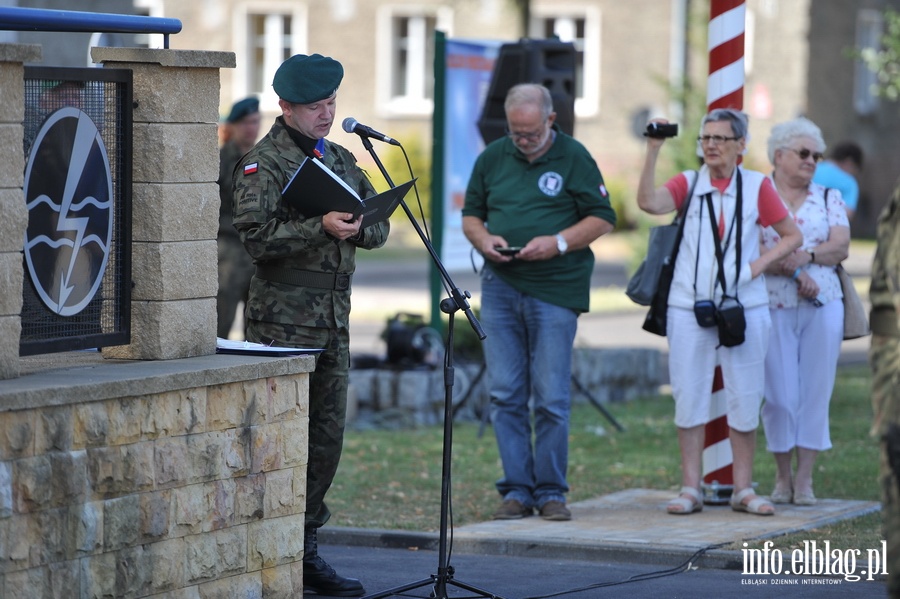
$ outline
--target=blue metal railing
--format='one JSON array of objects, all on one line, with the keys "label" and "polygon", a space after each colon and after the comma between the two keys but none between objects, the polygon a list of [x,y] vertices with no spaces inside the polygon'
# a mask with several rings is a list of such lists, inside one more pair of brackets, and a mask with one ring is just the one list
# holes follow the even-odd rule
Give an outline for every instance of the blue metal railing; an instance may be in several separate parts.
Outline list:
[{"label": "blue metal railing", "polygon": [[164,48],[169,49],[169,35],[179,33],[183,27],[179,19],[117,14],[81,12],[77,11],[10,7],[0,7],[0,30],[21,31],[37,31],[119,33],[155,33],[164,35]]}]

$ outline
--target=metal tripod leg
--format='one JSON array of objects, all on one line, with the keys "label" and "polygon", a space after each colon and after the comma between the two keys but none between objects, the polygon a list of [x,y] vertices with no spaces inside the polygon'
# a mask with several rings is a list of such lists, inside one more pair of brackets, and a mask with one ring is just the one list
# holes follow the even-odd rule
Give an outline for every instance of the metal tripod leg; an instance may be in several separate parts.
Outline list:
[{"label": "metal tripod leg", "polygon": [[608,411],[586,388],[573,373],[571,379],[577,391],[584,395],[609,421],[619,432],[624,432],[625,430]]}]

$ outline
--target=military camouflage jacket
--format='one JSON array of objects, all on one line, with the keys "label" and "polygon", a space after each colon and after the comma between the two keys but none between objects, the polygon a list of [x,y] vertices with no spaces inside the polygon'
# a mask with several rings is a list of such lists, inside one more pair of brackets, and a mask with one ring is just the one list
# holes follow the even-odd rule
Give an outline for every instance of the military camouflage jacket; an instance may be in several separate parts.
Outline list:
[{"label": "military camouflage jacket", "polygon": [[[355,269],[355,248],[373,249],[385,244],[389,231],[389,223],[383,222],[363,229],[359,239],[340,241],[327,234],[322,226],[322,217],[306,218],[282,200],[281,191],[306,156],[290,137],[283,120],[279,117],[268,133],[238,164],[234,172],[233,222],[247,250],[256,264],[318,272],[352,274]],[[263,280],[254,276],[251,282],[247,310],[249,319],[317,327],[348,326],[350,306],[350,289],[341,291],[295,286]],[[339,145],[326,141],[323,162],[363,198],[375,194],[374,189],[350,152]]]},{"label": "military camouflage jacket", "polygon": [[[877,228],[877,247],[872,268],[872,277],[869,295],[873,311],[881,309],[894,309],[896,313],[900,315],[900,265],[900,185],[899,185],[879,216]],[[880,334],[886,334],[876,329],[873,322],[873,332]]]},{"label": "military camouflage jacket", "polygon": [[220,201],[219,224],[219,236],[225,236],[237,239],[237,234],[232,223],[232,200],[233,196],[232,175],[235,166],[241,157],[241,151],[233,141],[227,141],[220,150],[220,167],[218,180]]}]

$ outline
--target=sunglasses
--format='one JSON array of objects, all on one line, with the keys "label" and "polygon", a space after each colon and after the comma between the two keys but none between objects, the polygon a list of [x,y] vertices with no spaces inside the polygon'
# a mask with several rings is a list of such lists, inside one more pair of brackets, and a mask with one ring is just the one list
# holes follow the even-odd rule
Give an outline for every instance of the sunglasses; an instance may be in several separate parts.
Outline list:
[{"label": "sunglasses", "polygon": [[786,148],[796,153],[801,160],[805,160],[812,156],[814,162],[819,162],[824,158],[824,154],[820,152],[814,152],[806,148],[799,150],[792,148]]}]

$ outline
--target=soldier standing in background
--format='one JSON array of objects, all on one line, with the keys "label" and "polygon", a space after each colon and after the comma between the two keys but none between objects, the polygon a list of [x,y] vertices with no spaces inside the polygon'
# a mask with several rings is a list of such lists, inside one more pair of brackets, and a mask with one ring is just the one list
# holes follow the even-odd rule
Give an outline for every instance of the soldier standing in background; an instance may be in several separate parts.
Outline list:
[{"label": "soldier standing in background", "polygon": [[877,247],[873,263],[870,291],[872,337],[869,358],[873,373],[872,392],[874,419],[872,432],[879,440],[881,452],[880,466],[883,530],[887,544],[888,596],[900,599],[900,395],[896,392],[900,387],[900,328],[897,323],[900,312],[900,183],[892,196],[879,217],[877,229]]},{"label": "soldier standing in background", "polygon": [[390,229],[387,221],[363,228],[351,213],[333,212],[309,219],[282,200],[282,190],[305,157],[320,160],[364,199],[376,193],[350,151],[325,139],[335,120],[336,92],[344,75],[340,62],[317,54],[294,56],[284,61],[275,74],[273,84],[282,112],[266,136],[239,162],[234,174],[234,225],[257,266],[251,282],[246,312],[248,340],[277,346],[323,348],[309,382],[309,441],[303,569],[304,590],[327,596],[355,596],[365,594],[360,580],[340,576],[317,554],[317,530],[331,517],[324,500],[339,465],[344,431],[350,362],[349,347],[350,280],[355,269],[356,248],[373,249],[385,244]]},{"label": "soldier standing in background", "polygon": [[232,224],[232,200],[233,196],[232,175],[234,168],[241,157],[253,147],[259,135],[261,120],[258,99],[251,97],[240,100],[233,105],[224,125],[224,142],[220,150],[220,168],[218,181],[220,200],[219,227],[217,236],[218,258],[217,331],[217,337],[228,338],[240,301],[246,302],[250,279],[253,273],[253,263]]}]

